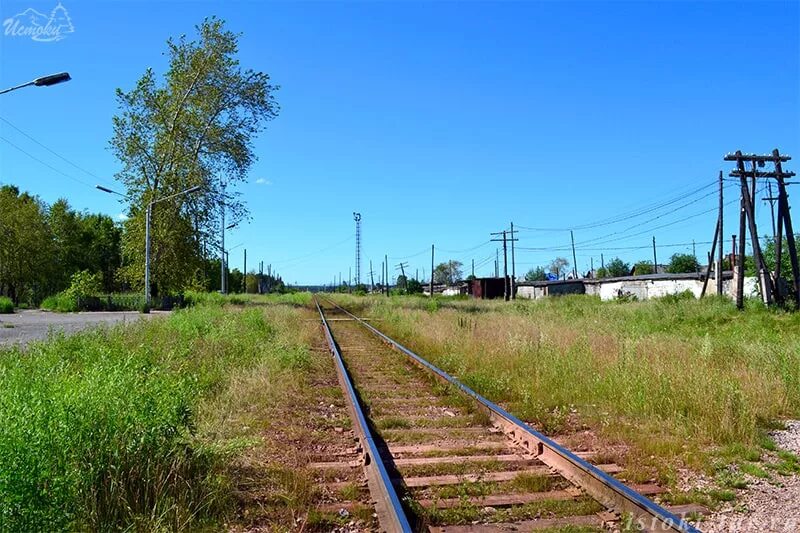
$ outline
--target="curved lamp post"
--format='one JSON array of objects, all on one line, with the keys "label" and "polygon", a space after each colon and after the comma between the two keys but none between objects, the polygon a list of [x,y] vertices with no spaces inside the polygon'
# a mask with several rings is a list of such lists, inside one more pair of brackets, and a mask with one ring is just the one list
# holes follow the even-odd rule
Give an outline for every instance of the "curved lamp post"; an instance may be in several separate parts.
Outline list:
[{"label": "curved lamp post", "polygon": [[[194,186],[174,194],[159,198],[148,203],[146,211],[145,258],[145,289],[146,305],[149,307],[151,303],[150,278],[150,231],[152,210],[152,206],[157,203],[183,195],[193,193],[201,189],[201,186]],[[96,188],[104,192],[114,194],[127,198],[127,196],[97,184]]]}]

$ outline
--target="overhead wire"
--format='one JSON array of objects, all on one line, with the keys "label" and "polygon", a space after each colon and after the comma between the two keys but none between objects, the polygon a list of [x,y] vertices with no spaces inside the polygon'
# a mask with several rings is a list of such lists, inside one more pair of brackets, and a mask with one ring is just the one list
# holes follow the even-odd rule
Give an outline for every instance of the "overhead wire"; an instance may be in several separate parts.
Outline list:
[{"label": "overhead wire", "polygon": [[0,120],[33,142],[65,162],[95,179],[112,185],[113,183],[89,171],[50,148],[3,117],[0,117]]},{"label": "overhead wire", "polygon": [[691,197],[719,183],[715,180],[686,193],[679,195],[668,200],[645,205],[636,209],[593,222],[564,228],[538,228],[521,225],[515,225],[519,230],[545,232],[555,232],[575,230],[591,229],[604,226],[611,225],[654,212]]},{"label": "overhead wire", "polygon": [[0,140],[2,140],[14,148],[42,165],[59,174],[71,180],[91,188],[94,188],[95,186],[68,174],[44,161],[23,149],[3,136],[0,136]]}]

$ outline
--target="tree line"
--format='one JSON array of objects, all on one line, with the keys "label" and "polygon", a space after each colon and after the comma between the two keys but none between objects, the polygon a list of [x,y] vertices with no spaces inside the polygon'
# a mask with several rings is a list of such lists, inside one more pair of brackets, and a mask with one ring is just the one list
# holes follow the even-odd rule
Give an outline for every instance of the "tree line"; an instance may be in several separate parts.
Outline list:
[{"label": "tree line", "polygon": [[[238,35],[226,29],[224,22],[212,16],[198,25],[195,39],[184,36],[167,41],[168,70],[160,77],[149,67],[130,90],[116,89],[118,110],[113,119],[113,134],[109,145],[123,167],[115,176],[124,197],[126,220],[120,224],[105,215],[76,212],[64,199],[49,205],[11,185],[3,186],[0,202],[0,293],[10,296],[16,302],[39,303],[44,297],[65,289],[76,272],[89,272],[105,291],[144,291],[145,221],[149,207],[151,214],[151,292],[154,296],[174,294],[187,289],[214,290],[219,289],[220,260],[221,232],[248,219],[248,209],[236,188],[246,181],[248,172],[257,158],[253,145],[254,138],[280,111],[273,94],[277,90],[266,73],[243,68],[238,61]],[[230,290],[240,290],[243,284],[243,273],[230,272]],[[285,287],[277,275],[264,282],[275,287]]]}]

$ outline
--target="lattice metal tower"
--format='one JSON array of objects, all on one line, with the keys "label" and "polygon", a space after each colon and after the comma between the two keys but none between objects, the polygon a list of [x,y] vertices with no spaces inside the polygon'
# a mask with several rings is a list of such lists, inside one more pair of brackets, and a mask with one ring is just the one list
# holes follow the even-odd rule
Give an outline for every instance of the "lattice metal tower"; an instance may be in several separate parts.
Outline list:
[{"label": "lattice metal tower", "polygon": [[356,240],[355,261],[355,285],[360,285],[361,281],[361,214],[354,212],[353,215],[356,226],[356,231],[355,236]]}]

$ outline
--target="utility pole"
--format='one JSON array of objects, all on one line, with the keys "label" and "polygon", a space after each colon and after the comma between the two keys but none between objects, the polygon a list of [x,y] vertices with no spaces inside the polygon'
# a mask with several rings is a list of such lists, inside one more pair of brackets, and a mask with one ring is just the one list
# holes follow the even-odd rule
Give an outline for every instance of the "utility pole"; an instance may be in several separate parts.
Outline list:
[{"label": "utility pole", "polygon": [[656,253],[656,240],[654,235],[652,239],[653,251],[653,256],[654,260],[653,269],[653,274],[657,274],[658,272],[658,267]]},{"label": "utility pole", "polygon": [[724,230],[724,223],[723,214],[724,210],[723,193],[723,171],[720,169],[719,176],[719,203],[718,226],[718,232],[719,246],[717,252],[717,257],[716,274],[715,272],[717,295],[723,295],[723,252]]},{"label": "utility pole", "polygon": [[348,270],[348,293],[351,293],[352,291],[352,267],[349,267]]},{"label": "utility pole", "polygon": [[601,253],[601,269],[605,270],[604,263],[604,256],[602,252]]},{"label": "utility pole", "polygon": [[499,249],[496,248],[495,270],[495,278],[499,278]]},{"label": "utility pole", "polygon": [[221,254],[220,258],[221,262],[221,294],[227,294],[226,284],[225,245],[225,229],[226,225],[225,220],[225,196],[226,184],[224,181],[222,184],[221,218]]},{"label": "utility pole", "polygon": [[[728,175],[739,178],[741,187],[741,201],[738,272],[736,277],[737,283],[736,303],[739,308],[743,308],[743,291],[745,232],[748,225],[750,230],[754,259],[759,277],[761,292],[764,303],[769,304],[774,300],[783,303],[779,272],[776,272],[774,288],[771,273],[767,272],[759,241],[755,218],[754,203],[755,186],[757,178],[775,178],[778,184],[778,211],[776,223],[776,252],[780,254],[783,226],[785,224],[787,242],[792,262],[794,285],[793,295],[796,304],[800,304],[800,268],[797,264],[797,254],[785,186],[784,178],[794,176],[794,172],[784,173],[782,169],[782,163],[788,161],[792,157],[781,155],[776,148],[771,155],[744,154],[740,151],[725,156],[724,161],[735,161],[738,167]],[[775,172],[758,171],[758,167],[764,167],[767,161],[774,163]],[[750,173],[745,170],[745,161],[752,165]],[[748,187],[747,178],[751,178],[752,190]],[[777,254],[776,259],[779,266],[781,256]]]},{"label": "utility pole", "polygon": [[507,252],[508,232],[507,230],[502,230],[504,231],[491,233],[490,235],[502,235],[502,238],[491,239],[491,241],[503,241],[504,264],[504,300],[508,301],[511,297],[511,291],[510,282],[508,274],[508,256]]},{"label": "utility pole", "polygon": [[433,293],[434,282],[434,244],[432,244],[431,247],[431,265],[430,288],[430,296],[432,299],[434,292]]},{"label": "utility pole", "polygon": [[771,218],[773,235],[773,241],[777,241],[777,231],[775,213],[775,202],[779,200],[779,198],[773,196],[772,186],[772,182],[770,180],[768,183],[768,192],[769,196],[761,199],[770,203]]},{"label": "utility pole", "polygon": [[388,254],[386,254],[385,257],[386,279],[387,287],[386,294],[388,298],[390,296],[389,289],[389,279],[388,258]]},{"label": "utility pole", "polygon": [[785,228],[787,244],[793,276],[793,292],[796,308],[800,308],[800,266],[798,260],[795,236],[793,229],[784,178],[794,176],[795,172],[783,172],[782,163],[788,161],[791,157],[780,154],[777,148],[772,151],[772,157],[775,167],[775,177],[777,182],[779,199],[778,208],[776,254],[776,279],[780,273],[779,267],[782,256],[781,244],[783,229]]},{"label": "utility pole", "polygon": [[380,279],[381,289],[381,293],[382,295],[385,289],[384,272],[384,266],[382,261],[381,266],[381,272]]},{"label": "utility pole", "polygon": [[245,247],[244,252],[244,259],[243,286],[243,293],[247,294],[247,251]]},{"label": "utility pole", "polygon": [[593,279],[595,277],[594,272],[593,261],[593,257],[590,257],[590,277]]},{"label": "utility pole", "polygon": [[473,258],[471,262],[472,266],[471,269],[471,273],[474,279],[475,275],[475,270],[474,263],[475,265],[474,258]]},{"label": "utility pole", "polygon": [[403,276],[404,284],[403,288],[407,290],[407,278],[404,272],[404,268],[408,266],[408,262],[401,262],[400,264],[396,265],[396,269],[400,269],[402,276]]},{"label": "utility pole", "polygon": [[370,274],[371,288],[370,292],[374,292],[374,273],[372,265],[372,261],[371,260],[369,261],[370,267]]},{"label": "utility pole", "polygon": [[574,235],[572,230],[570,230],[571,242],[572,247],[573,263],[573,271],[574,279],[578,279],[577,270],[577,263],[576,256],[574,239]]},{"label": "utility pole", "polygon": [[511,232],[511,248],[512,266],[511,289],[511,298],[514,299],[516,298],[516,285],[515,262],[515,247],[514,243],[517,239],[515,237],[515,233],[513,221],[510,224]]}]

